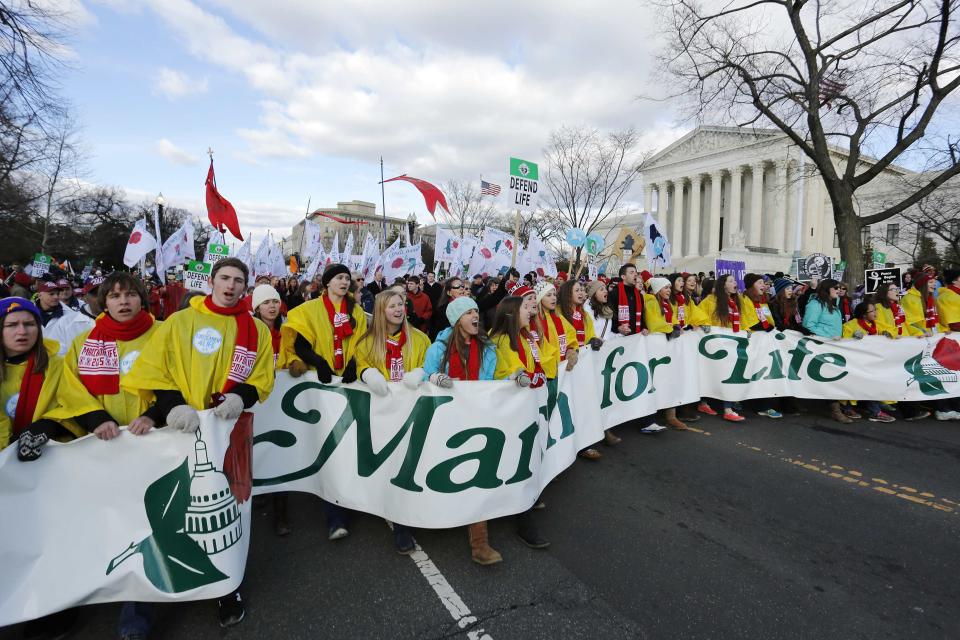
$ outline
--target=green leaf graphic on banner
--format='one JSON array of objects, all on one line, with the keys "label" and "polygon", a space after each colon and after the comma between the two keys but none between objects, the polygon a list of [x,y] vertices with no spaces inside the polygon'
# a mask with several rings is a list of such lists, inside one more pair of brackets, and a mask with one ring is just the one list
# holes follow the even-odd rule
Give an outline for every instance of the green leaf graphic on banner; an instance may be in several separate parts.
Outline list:
[{"label": "green leaf graphic on banner", "polygon": [[926,373],[922,366],[923,353],[921,352],[905,362],[904,369],[914,377],[907,381],[908,387],[912,382],[916,381],[922,393],[926,395],[931,396],[946,394],[946,391],[940,381],[935,377]]},{"label": "green leaf graphic on banner", "polygon": [[190,476],[187,458],[180,465],[149,485],[144,496],[144,504],[153,534],[139,543],[133,543],[108,564],[107,576],[126,560],[138,553],[142,554],[145,575],[156,588],[167,593],[178,593],[223,580],[228,577],[216,568],[200,545],[184,532],[185,516],[190,503]]}]

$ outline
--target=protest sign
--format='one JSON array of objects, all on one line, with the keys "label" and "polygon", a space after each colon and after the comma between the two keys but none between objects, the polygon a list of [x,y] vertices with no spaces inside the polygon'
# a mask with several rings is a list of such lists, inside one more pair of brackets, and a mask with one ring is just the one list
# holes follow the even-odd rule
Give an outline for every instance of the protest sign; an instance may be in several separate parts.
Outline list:
[{"label": "protest sign", "polygon": [[188,262],[187,270],[184,273],[184,286],[189,290],[198,291],[207,294],[211,292],[209,285],[209,280],[212,270],[212,264],[192,260]]},{"label": "protest sign", "polygon": [[528,161],[511,157],[509,165],[509,185],[508,189],[511,194],[511,204],[515,209],[534,210],[536,206],[538,187],[538,164]]},{"label": "protest sign", "polygon": [[802,258],[797,259],[795,267],[798,281],[803,282],[808,282],[815,279],[820,280],[832,277],[833,271],[833,258],[818,253]]},{"label": "protest sign", "polygon": [[31,275],[36,278],[44,275],[49,272],[52,260],[51,257],[41,253],[36,253],[34,256],[31,271]]},{"label": "protest sign", "polygon": [[206,253],[203,262],[213,265],[230,255],[229,245],[212,243],[208,245]]},{"label": "protest sign", "polygon": [[745,288],[744,278],[746,274],[746,266],[744,261],[736,261],[717,259],[715,263],[715,274],[719,279],[719,275],[728,273],[733,275],[740,290]]},{"label": "protest sign", "polygon": [[875,293],[883,286],[894,282],[899,288],[901,284],[901,268],[881,268],[879,269],[869,269],[864,271],[864,282],[865,288],[864,293],[868,295]]}]

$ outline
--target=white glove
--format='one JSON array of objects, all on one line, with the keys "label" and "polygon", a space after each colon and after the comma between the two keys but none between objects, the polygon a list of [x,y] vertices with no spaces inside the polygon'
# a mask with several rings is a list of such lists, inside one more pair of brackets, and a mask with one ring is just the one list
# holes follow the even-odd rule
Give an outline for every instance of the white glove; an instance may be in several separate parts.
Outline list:
[{"label": "white glove", "polygon": [[518,386],[523,388],[527,387],[531,384],[531,380],[528,374],[523,370],[519,369],[512,375],[510,379],[514,380]]},{"label": "white glove", "polygon": [[574,367],[578,361],[578,350],[568,350],[566,354],[566,371],[572,371]]},{"label": "white glove", "polygon": [[372,393],[379,396],[386,396],[389,394],[387,381],[381,372],[375,368],[369,367],[362,372],[361,376],[361,380],[369,386]]},{"label": "white glove", "polygon": [[425,377],[425,371],[421,368],[416,368],[404,374],[401,382],[409,389],[414,390],[421,384]]},{"label": "white glove", "polygon": [[244,405],[240,396],[232,393],[225,394],[222,402],[218,406],[214,408],[214,414],[218,417],[228,421],[235,421],[244,410]]},{"label": "white glove", "polygon": [[439,373],[430,374],[429,381],[439,387],[443,388],[448,389],[452,388],[453,384],[453,380],[445,374],[437,372]]},{"label": "white glove", "polygon": [[167,425],[179,431],[190,433],[196,432],[200,424],[200,418],[198,412],[192,407],[186,404],[175,406],[170,410],[167,416]]}]

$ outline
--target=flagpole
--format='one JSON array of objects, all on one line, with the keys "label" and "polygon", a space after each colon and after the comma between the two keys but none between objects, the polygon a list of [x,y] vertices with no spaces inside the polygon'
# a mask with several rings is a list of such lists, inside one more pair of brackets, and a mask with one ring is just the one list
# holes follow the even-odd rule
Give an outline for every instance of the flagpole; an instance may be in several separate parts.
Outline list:
[{"label": "flagpole", "polygon": [[514,239],[512,253],[511,268],[516,268],[517,248],[519,241],[520,215],[520,208],[516,209],[514,224]]},{"label": "flagpole", "polygon": [[381,179],[380,183],[381,187],[382,203],[382,216],[383,236],[381,248],[381,251],[385,250],[387,243],[387,231],[386,212],[385,199],[384,176],[384,163],[381,155],[380,159]]},{"label": "flagpole", "polygon": [[310,211],[310,203],[313,196],[309,196],[304,221],[303,231],[301,235],[301,240],[298,254],[299,253],[303,260],[303,248],[304,240],[307,228],[306,224],[308,220]]}]

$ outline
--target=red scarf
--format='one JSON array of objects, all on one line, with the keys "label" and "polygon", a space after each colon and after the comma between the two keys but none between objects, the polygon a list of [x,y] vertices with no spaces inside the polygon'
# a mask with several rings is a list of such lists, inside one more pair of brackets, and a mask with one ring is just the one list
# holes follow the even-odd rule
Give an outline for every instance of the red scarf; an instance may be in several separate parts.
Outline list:
[{"label": "red scarf", "polygon": [[346,299],[341,299],[339,311],[335,312],[332,302],[325,293],[322,297],[328,318],[333,328],[334,352],[334,364],[333,368],[337,371],[342,371],[345,365],[344,361],[343,340],[353,334],[353,328],[350,323],[350,317],[346,311]]},{"label": "red scarf", "polygon": [[870,335],[877,335],[877,328],[875,322],[868,322],[863,319],[858,319],[857,321],[860,327]]},{"label": "red scarf", "polygon": [[576,306],[573,311],[572,316],[572,324],[575,329],[578,342],[579,345],[584,345],[585,341],[585,325],[582,307]]},{"label": "red scarf", "polygon": [[682,330],[685,326],[685,303],[686,305],[685,296],[681,293],[676,294],[676,298],[678,313],[678,325]]},{"label": "red scarf", "polygon": [[[564,360],[568,345],[567,344],[566,335],[559,317],[556,313],[548,311],[547,313],[552,323],[557,334],[561,361]],[[541,317],[541,321],[544,326],[545,337],[548,342],[550,339],[550,334],[549,323],[545,319]]]},{"label": "red scarf", "polygon": [[478,342],[478,338],[472,338],[469,344],[469,352],[467,357],[466,370],[465,372],[460,354],[452,353],[449,359],[448,374],[450,378],[460,380],[479,380],[480,364],[480,355]]},{"label": "red scarf", "polygon": [[531,352],[534,362],[534,366],[531,378],[531,387],[536,388],[542,386],[546,381],[546,377],[540,361],[539,352],[536,339],[528,333],[518,337],[518,342],[516,346],[520,361],[524,366],[525,370],[529,369],[525,352],[519,341],[522,338],[526,340]]},{"label": "red scarf", "polygon": [[[619,298],[617,320],[619,325],[630,324],[630,319],[629,306],[624,283],[622,280],[619,284],[618,294]],[[635,297],[635,326],[631,328],[635,332],[642,329],[642,295],[634,287]]]},{"label": "red scarf", "polygon": [[221,392],[221,396],[227,394],[237,385],[246,382],[253,370],[257,355],[258,345],[258,331],[254,320],[244,304],[237,304],[232,307],[220,307],[213,302],[212,296],[208,295],[203,301],[207,309],[219,315],[234,316],[237,326],[237,334],[228,375]]},{"label": "red scarf", "polygon": [[960,287],[959,287],[952,285],[948,285],[947,288],[957,294],[960,295]]},{"label": "red scarf", "polygon": [[903,326],[905,322],[905,314],[902,308],[895,302],[890,302],[890,308],[893,315],[896,328],[899,336],[903,336]]},{"label": "red scarf", "polygon": [[850,300],[845,296],[840,299],[840,308],[844,323],[852,317],[850,306]]},{"label": "red scarf", "polygon": [[736,301],[733,297],[728,298],[729,319],[733,332],[740,332],[740,312],[739,307]]},{"label": "red scarf", "polygon": [[35,357],[32,351],[27,359],[24,374],[20,386],[20,390],[15,412],[13,424],[13,437],[18,437],[32,422],[44,380],[44,372],[34,370]]},{"label": "red scarf", "polygon": [[96,324],[84,342],[78,356],[78,373],[80,380],[91,395],[98,396],[119,394],[120,386],[120,366],[117,342],[134,340],[142,335],[152,327],[154,319],[146,310],[142,310],[129,321],[120,323],[105,313],[96,320]]},{"label": "red scarf", "polygon": [[925,310],[925,325],[927,329],[934,329],[939,323],[939,317],[936,305],[934,295],[928,295],[926,299]]},{"label": "red scarf", "polygon": [[763,330],[767,330],[770,328],[766,313],[763,308],[763,301],[759,302],[757,301],[753,301],[754,308]]},{"label": "red scarf", "polygon": [[279,354],[281,341],[281,334],[280,330],[272,327],[270,327],[271,340],[272,344],[273,351],[275,355]]},{"label": "red scarf", "polygon": [[398,340],[388,337],[386,340],[386,353],[385,366],[389,376],[389,380],[393,382],[402,380],[404,373],[404,366],[402,350],[407,340],[406,332],[401,329]]},{"label": "red scarf", "polygon": [[673,313],[672,306],[669,300],[665,300],[661,299],[657,296],[665,320],[667,324],[673,324]]}]

